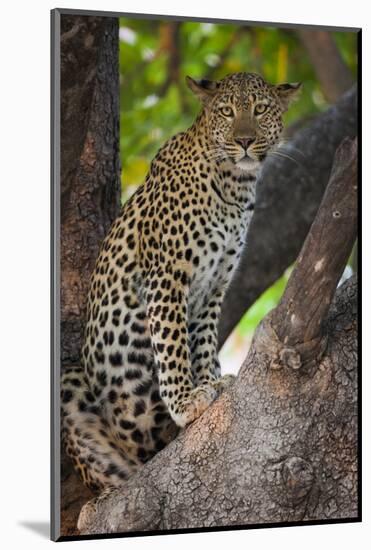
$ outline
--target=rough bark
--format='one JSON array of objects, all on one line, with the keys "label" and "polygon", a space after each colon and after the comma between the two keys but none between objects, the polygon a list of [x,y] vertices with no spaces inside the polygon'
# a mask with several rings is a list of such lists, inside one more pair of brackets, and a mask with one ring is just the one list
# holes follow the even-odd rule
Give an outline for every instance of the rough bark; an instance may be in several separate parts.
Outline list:
[{"label": "rough bark", "polygon": [[[356,146],[349,140],[342,145],[336,157],[328,189],[303,249],[306,254],[298,264],[279,306],[266,317],[256,331],[250,351],[233,387],[226,391],[203,415],[180,434],[178,438],[147,464],[121,488],[86,505],[80,514],[79,525],[82,534],[90,534],[133,531],[185,529],[331,519],[354,518],[358,517],[357,482],[357,369],[356,337],[357,288],[355,277],[340,288],[325,320],[328,306],[303,310],[300,301],[302,296],[304,308],[313,282],[312,277],[307,277],[308,263],[311,259],[317,282],[328,281],[317,288],[324,301],[331,300],[343,267],[344,250],[333,237],[332,227],[336,220],[339,230],[350,249],[355,235],[354,175],[356,170]],[[321,342],[325,334],[327,347],[321,346],[321,358],[297,365],[291,361],[294,352],[301,359],[302,343]],[[292,323],[285,325],[286,332],[280,338],[274,330],[291,307],[304,320],[299,325]],[[322,270],[314,269],[323,259],[323,254],[332,246],[333,262],[324,262]],[[323,229],[318,248],[315,241],[320,223]],[[301,280],[301,294],[295,294],[297,280]],[[313,318],[318,322],[314,330],[311,324]],[[352,196],[342,196],[347,190]],[[340,212],[341,216],[333,216],[333,212]]]},{"label": "rough bark", "polygon": [[269,367],[270,359],[252,349],[239,374],[238,381],[232,389],[222,395],[208,411],[151,461],[119,491],[98,506],[96,516],[84,525],[81,533],[90,534],[132,531],[186,529],[282,522],[350,518],[357,518],[357,439],[356,280],[345,283],[339,290],[326,322],[329,338],[326,352],[314,371],[304,373],[300,371],[273,370]]},{"label": "rough bark", "polygon": [[295,158],[297,163],[290,159],[273,156],[267,160],[257,188],[257,198],[255,210],[249,231],[248,240],[239,269],[225,298],[219,329],[219,343],[221,347],[235,326],[244,314],[262,293],[273,284],[296,259],[316,214],[329,178],[333,159],[336,149],[345,137],[354,137],[357,132],[357,92],[355,88],[343,96],[340,101],[318,117],[305,128],[298,131],[283,151]]},{"label": "rough bark", "polygon": [[100,244],[120,206],[119,116],[118,57],[118,19],[62,15],[61,20],[61,351],[62,365],[77,363],[79,359],[89,281]]},{"label": "rough bark", "polygon": [[324,94],[328,101],[334,102],[353,85],[354,81],[352,74],[342,57],[331,33],[327,31],[317,30],[299,29],[298,34],[308,54],[322,88]]}]

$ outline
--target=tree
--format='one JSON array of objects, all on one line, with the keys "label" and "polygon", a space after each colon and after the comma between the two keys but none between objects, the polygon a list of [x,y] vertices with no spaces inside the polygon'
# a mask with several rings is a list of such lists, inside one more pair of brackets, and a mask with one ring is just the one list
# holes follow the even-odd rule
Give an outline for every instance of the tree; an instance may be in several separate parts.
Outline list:
[{"label": "tree", "polygon": [[[85,508],[80,520],[81,532],[92,533],[131,530],[161,529],[347,517],[356,517],[357,470],[356,439],[356,280],[348,282],[332,297],[355,236],[355,145],[345,142],[335,159],[329,186],[280,306],[261,323],[233,391],[224,393],[206,413],[144,467],[139,474],[130,479],[124,491],[98,503],[95,514]],[[62,170],[61,175],[62,367],[78,363],[88,284],[100,243],[120,206],[118,138],[117,20],[107,18],[62,16],[61,65],[62,106],[61,123]],[[272,157],[267,164],[259,186],[256,209],[242,266],[226,298],[220,330],[220,343],[224,341],[240,317],[266,287],[272,284],[297,257],[314,218],[329,179],[335,151],[344,138],[356,134],[356,92],[355,88],[342,97],[338,103],[295,134],[287,153],[296,159]],[[76,534],[75,525],[82,505],[93,496],[80,482],[68,461],[64,459],[62,473],[62,535]],[[292,318],[302,321],[293,327]]]}]

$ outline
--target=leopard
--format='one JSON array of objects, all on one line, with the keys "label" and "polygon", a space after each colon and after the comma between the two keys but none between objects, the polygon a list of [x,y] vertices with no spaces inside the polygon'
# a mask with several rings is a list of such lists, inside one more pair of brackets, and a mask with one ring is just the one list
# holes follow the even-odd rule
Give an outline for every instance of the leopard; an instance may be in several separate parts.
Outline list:
[{"label": "leopard", "polygon": [[257,182],[267,156],[279,143],[283,129],[283,116],[300,91],[301,83],[271,85],[259,73],[241,72],[228,75],[218,80],[186,78],[187,84],[200,103],[199,111],[191,127],[169,138],[152,160],[145,180],[125,204],[102,243],[92,276],[87,304],[86,326],[80,365],[66,369],[61,380],[61,429],[63,445],[84,483],[95,492],[120,487],[149,460],[173,440],[181,430],[200,417],[224,390],[233,386],[236,377],[230,374],[222,375],[218,355],[218,326],[224,297],[239,263],[254,210]]}]

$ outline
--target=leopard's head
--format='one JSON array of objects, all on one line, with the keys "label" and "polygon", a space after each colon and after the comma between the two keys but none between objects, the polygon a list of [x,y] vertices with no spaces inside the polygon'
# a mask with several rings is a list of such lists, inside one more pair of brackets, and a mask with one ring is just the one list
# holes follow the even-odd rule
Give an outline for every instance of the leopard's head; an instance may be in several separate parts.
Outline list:
[{"label": "leopard's head", "polygon": [[299,83],[274,85],[268,84],[259,74],[249,73],[237,73],[228,76],[219,81],[201,80],[197,81],[187,76],[187,84],[200,100],[203,106],[206,123],[206,132],[210,145],[208,154],[212,159],[228,159],[242,170],[248,170],[262,161],[273,146],[277,144],[283,129],[282,115],[287,110],[290,103],[298,94],[301,86]]}]

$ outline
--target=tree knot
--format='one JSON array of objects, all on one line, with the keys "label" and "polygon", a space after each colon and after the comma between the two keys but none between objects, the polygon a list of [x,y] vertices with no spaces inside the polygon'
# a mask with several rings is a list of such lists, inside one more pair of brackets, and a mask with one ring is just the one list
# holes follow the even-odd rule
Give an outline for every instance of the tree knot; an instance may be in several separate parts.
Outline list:
[{"label": "tree knot", "polygon": [[309,493],[313,486],[315,479],[314,469],[310,462],[298,456],[293,456],[277,463],[269,464],[265,470],[265,480],[266,488],[273,500],[282,506],[289,507],[298,506]]},{"label": "tree knot", "polygon": [[286,366],[294,370],[298,370],[305,366],[309,368],[320,360],[326,350],[327,344],[327,335],[325,334],[313,339],[304,342],[296,343],[294,346],[280,340],[274,327],[272,321],[272,312],[263,319],[258,327],[255,334],[253,344],[256,351],[263,354],[267,357],[269,363],[269,367],[274,370],[279,370]]},{"label": "tree knot", "polygon": [[284,347],[279,352],[279,359],[278,363],[275,362],[271,363],[271,368],[280,368],[284,365],[288,366],[295,370],[299,369],[301,366],[301,359],[300,355],[296,350],[292,348]]},{"label": "tree knot", "polygon": [[297,501],[300,500],[306,496],[312,487],[314,480],[314,473],[312,465],[307,461],[299,457],[294,456],[287,459],[282,466],[282,478],[285,486],[293,501]]}]

